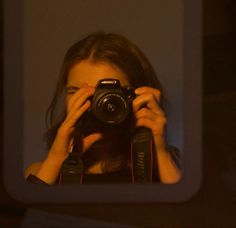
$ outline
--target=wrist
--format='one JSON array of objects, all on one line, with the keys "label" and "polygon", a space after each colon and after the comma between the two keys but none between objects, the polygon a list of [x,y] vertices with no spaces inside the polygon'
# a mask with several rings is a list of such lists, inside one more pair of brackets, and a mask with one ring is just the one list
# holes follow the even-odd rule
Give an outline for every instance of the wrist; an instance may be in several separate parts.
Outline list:
[{"label": "wrist", "polygon": [[69,138],[71,135],[73,131],[73,129],[69,129],[69,128],[62,126],[58,129],[57,133],[57,137],[64,138]]},{"label": "wrist", "polygon": [[57,179],[59,173],[63,162],[64,160],[60,158],[56,157],[49,153],[45,160],[43,161],[41,167],[40,165],[40,169],[36,172],[35,176],[43,181],[48,184],[54,184]]},{"label": "wrist", "polygon": [[49,152],[48,156],[46,157],[45,162],[49,163],[56,167],[61,167],[62,164],[66,158],[66,156],[59,156],[55,154],[52,153],[54,152]]},{"label": "wrist", "polygon": [[155,137],[154,140],[156,146],[158,150],[158,151],[162,152],[166,152],[166,142],[164,138],[165,137],[159,136],[161,137]]}]

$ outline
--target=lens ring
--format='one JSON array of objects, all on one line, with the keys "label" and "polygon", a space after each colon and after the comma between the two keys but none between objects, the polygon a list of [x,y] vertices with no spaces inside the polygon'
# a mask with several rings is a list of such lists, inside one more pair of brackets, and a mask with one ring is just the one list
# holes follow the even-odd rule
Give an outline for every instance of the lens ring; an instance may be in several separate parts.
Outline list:
[{"label": "lens ring", "polygon": [[123,96],[117,93],[107,93],[98,100],[94,112],[96,116],[97,119],[106,124],[118,124],[122,122],[126,119],[127,116],[129,111],[129,107],[127,104],[127,102]]}]

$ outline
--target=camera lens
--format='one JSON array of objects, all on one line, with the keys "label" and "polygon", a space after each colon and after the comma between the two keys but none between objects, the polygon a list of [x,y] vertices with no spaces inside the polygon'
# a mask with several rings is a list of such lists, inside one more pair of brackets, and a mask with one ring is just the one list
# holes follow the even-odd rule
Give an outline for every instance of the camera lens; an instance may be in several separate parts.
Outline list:
[{"label": "camera lens", "polygon": [[112,103],[109,101],[107,102],[106,102],[105,106],[104,104],[105,112],[109,115],[114,115],[116,110],[116,106]]},{"label": "camera lens", "polygon": [[104,95],[97,103],[97,106],[95,112],[97,114],[97,118],[104,123],[111,124],[116,124],[120,123],[125,120],[128,114],[128,107],[126,102],[124,98],[119,94],[113,93],[112,93]]}]

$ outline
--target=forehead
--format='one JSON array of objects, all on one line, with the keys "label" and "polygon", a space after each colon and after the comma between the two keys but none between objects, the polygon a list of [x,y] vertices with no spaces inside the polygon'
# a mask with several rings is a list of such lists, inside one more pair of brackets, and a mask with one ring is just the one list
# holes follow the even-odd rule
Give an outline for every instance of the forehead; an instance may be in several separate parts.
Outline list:
[{"label": "forehead", "polygon": [[120,70],[116,67],[110,64],[106,63],[94,63],[90,61],[86,60],[74,65],[70,70],[68,75],[67,86],[75,86],[79,87],[86,83],[90,86],[96,86],[98,81],[105,78],[111,78],[118,79],[120,82],[122,86],[127,85],[129,85],[127,78],[127,76]]}]

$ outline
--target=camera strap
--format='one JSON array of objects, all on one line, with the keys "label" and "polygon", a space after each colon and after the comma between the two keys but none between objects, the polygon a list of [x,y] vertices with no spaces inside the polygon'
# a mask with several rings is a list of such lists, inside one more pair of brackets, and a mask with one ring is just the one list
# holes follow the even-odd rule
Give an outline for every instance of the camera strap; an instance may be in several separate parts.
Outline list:
[{"label": "camera strap", "polygon": [[152,133],[150,129],[143,127],[139,127],[141,128],[136,129],[133,136],[131,143],[131,164],[132,182],[135,183],[143,183],[152,182],[153,159]]},{"label": "camera strap", "polygon": [[69,184],[78,183],[82,183],[84,168],[83,162],[82,161],[80,157],[78,146],[74,145],[73,144],[72,152],[70,152],[67,158],[62,165],[60,173],[59,183],[71,183]]}]

